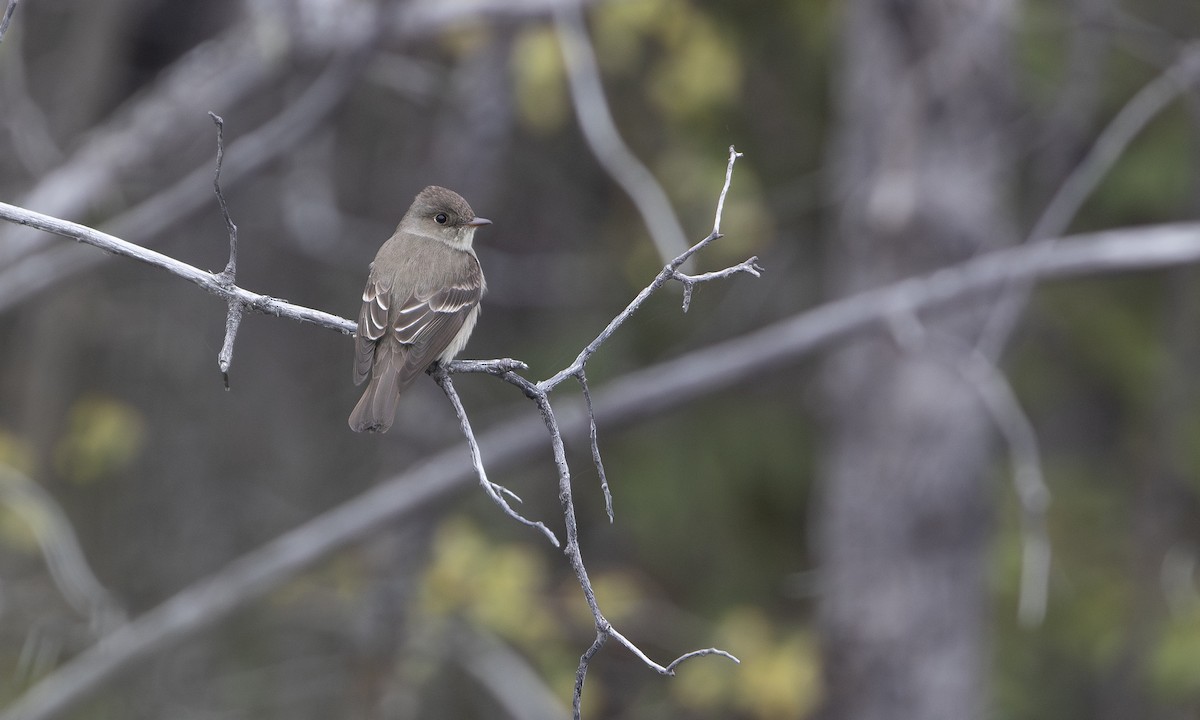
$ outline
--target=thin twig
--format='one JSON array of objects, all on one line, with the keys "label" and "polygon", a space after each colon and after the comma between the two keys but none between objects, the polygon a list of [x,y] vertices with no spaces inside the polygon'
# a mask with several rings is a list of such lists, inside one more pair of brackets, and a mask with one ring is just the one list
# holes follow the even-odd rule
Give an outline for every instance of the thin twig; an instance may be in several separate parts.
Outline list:
[{"label": "thin twig", "polygon": [[[694,287],[701,283],[726,278],[741,271],[759,278],[764,269],[757,265],[757,257],[752,257],[738,265],[720,271],[704,273],[699,275],[689,275],[677,271],[671,276],[683,285],[684,291],[682,310],[686,313],[690,308]],[[714,219],[713,227],[710,238],[715,239],[722,237],[720,226],[723,215],[725,199],[731,185],[733,168],[737,159],[743,157],[742,153],[736,151],[734,146],[730,144],[728,160],[724,183],[718,198]]]},{"label": "thin twig", "polygon": [[222,376],[223,386],[226,391],[230,391],[229,370],[232,360],[234,343],[243,315],[243,306],[238,300],[230,299],[227,305],[227,312],[226,325],[223,343],[218,356],[218,366]]},{"label": "thin twig", "polygon": [[614,628],[609,627],[607,634],[615,639],[628,649],[643,662],[662,675],[674,676],[676,667],[688,659],[710,655],[717,655],[733,661],[739,665],[741,661],[737,657],[726,651],[715,648],[708,648],[687,652],[665,666],[661,665],[653,661],[632,643]]},{"label": "thin twig", "polygon": [[555,534],[539,521],[531,521],[515,511],[504,498],[506,493],[518,502],[523,502],[515,493],[489,480],[482,459],[481,453],[464,407],[453,385],[450,373],[440,364],[434,364],[429,372],[452,404],[471,453],[472,464],[478,477],[481,486],[490,499],[510,517],[525,525],[538,530],[556,547],[562,546]]},{"label": "thin twig", "polygon": [[586,376],[586,369],[582,368],[576,376],[584,398],[589,420],[589,433],[593,462],[597,470],[605,503],[606,511],[611,525],[615,520],[612,498],[601,455],[598,442],[598,432],[591,395]]},{"label": "thin twig", "polygon": [[220,184],[221,173],[224,156],[224,119],[210,110],[208,114],[215,124],[217,131],[217,146],[215,167],[212,184],[229,235],[229,259],[222,274],[231,283],[236,282],[238,228],[231,218],[227,202]]},{"label": "thin twig", "polygon": [[736,159],[743,157],[743,154],[736,151],[734,145],[729,145],[729,157],[723,186],[718,198],[717,206],[715,212],[712,234],[717,236],[721,236],[720,227],[723,214],[725,199],[731,185],[732,173]]},{"label": "thin twig", "polygon": [[[549,392],[566,379],[578,375],[589,359],[615,332],[627,320],[631,317],[652,294],[672,279],[686,278],[693,283],[705,281],[700,277],[684,276],[677,271],[688,259],[722,235],[715,230],[706,237],[686,250],[667,264],[647,287],[642,290],[605,328],[599,335],[580,352],[574,362],[548,379],[537,383],[542,390]],[[743,155],[730,146],[726,178],[720,195],[714,228],[719,228],[724,198],[731,182],[733,165]],[[754,265],[754,257],[723,274],[717,272],[711,279],[726,277],[737,272],[749,272],[757,276],[763,270]],[[685,301],[690,297],[688,282],[684,282],[686,292]],[[744,267],[748,262],[754,270]]]},{"label": "thin twig", "polygon": [[[236,282],[238,238],[238,229],[231,217],[226,199],[220,185],[220,179],[224,154],[224,120],[210,110],[209,115],[217,128],[217,146],[215,167],[212,184],[228,232],[229,242],[229,258],[225,269],[216,276],[217,281],[227,286],[233,286]],[[218,357],[218,363],[226,391],[230,389],[228,372],[232,361],[234,344],[243,314],[243,306],[241,302],[231,297],[226,304],[228,308],[224,341]]]},{"label": "thin twig", "polygon": [[506,373],[528,370],[528,365],[521,361],[509,358],[486,360],[455,360],[441,365],[451,374],[470,373],[477,373],[488,374],[502,378]]},{"label": "thin twig", "polygon": [[697,275],[690,275],[676,271],[672,274],[672,278],[681,283],[684,288],[684,297],[682,303],[683,312],[689,312],[694,286],[706,282],[726,278],[739,273],[746,273],[759,278],[764,269],[757,264],[758,257],[753,256],[737,265],[718,271],[708,272]]},{"label": "thin twig", "polygon": [[593,643],[581,656],[577,670],[572,702],[573,720],[579,720],[581,716],[582,693],[586,676],[591,660],[605,644],[609,636],[606,632],[598,632]]},{"label": "thin twig", "polygon": [[681,656],[673,661],[664,668],[664,674],[670,675],[674,675],[676,667],[686,660],[696,657],[711,655],[717,655],[728,659],[738,664],[742,663],[737,657],[723,650],[713,647],[692,651]]}]

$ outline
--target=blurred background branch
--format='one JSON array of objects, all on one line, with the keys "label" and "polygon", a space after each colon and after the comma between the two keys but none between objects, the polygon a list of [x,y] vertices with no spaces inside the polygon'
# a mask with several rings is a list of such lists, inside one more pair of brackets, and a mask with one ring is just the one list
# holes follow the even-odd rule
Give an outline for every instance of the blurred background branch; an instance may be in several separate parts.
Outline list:
[{"label": "blurred background branch", "polygon": [[621,138],[608,106],[595,56],[584,23],[582,6],[574,2],[560,2],[555,7],[555,25],[564,60],[577,120],[595,158],[635,205],[649,230],[662,262],[667,263],[685,251],[690,245],[664,191],[652,174],[636,157]]},{"label": "blurred background branch", "polygon": [[29,527],[41,550],[48,570],[60,592],[73,609],[88,619],[90,627],[96,636],[101,636],[125,622],[125,614],[119,603],[98,580],[89,565],[67,516],[50,495],[34,481],[10,466],[0,463],[0,500]]}]

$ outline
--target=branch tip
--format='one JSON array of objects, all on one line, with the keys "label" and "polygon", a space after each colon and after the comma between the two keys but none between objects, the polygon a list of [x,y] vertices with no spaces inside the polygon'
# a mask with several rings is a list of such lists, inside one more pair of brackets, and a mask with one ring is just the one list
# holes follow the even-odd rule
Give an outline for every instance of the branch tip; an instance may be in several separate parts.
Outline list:
[{"label": "branch tip", "polygon": [[682,663],[692,658],[710,655],[716,655],[732,661],[736,664],[741,664],[740,659],[727,651],[712,647],[686,653],[675,660],[665,667],[665,673],[674,677],[676,668]]}]

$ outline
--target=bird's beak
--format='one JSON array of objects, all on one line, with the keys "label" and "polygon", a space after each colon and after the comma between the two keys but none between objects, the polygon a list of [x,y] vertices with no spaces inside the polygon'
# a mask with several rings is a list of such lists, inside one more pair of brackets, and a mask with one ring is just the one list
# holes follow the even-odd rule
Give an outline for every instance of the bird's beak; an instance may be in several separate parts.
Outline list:
[{"label": "bird's beak", "polygon": [[485,225],[492,224],[492,221],[488,219],[479,217],[476,217],[471,220],[465,223],[465,225],[475,227]]}]

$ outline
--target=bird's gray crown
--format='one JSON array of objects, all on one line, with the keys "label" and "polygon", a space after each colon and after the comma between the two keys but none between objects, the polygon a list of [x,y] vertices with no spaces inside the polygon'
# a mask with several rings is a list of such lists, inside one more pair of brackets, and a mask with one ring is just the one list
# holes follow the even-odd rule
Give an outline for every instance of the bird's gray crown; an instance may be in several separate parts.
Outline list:
[{"label": "bird's gray crown", "polygon": [[409,214],[424,217],[435,216],[439,212],[444,212],[449,215],[453,225],[464,224],[476,218],[473,211],[465,199],[455,192],[440,186],[427,186],[415,198]]}]

